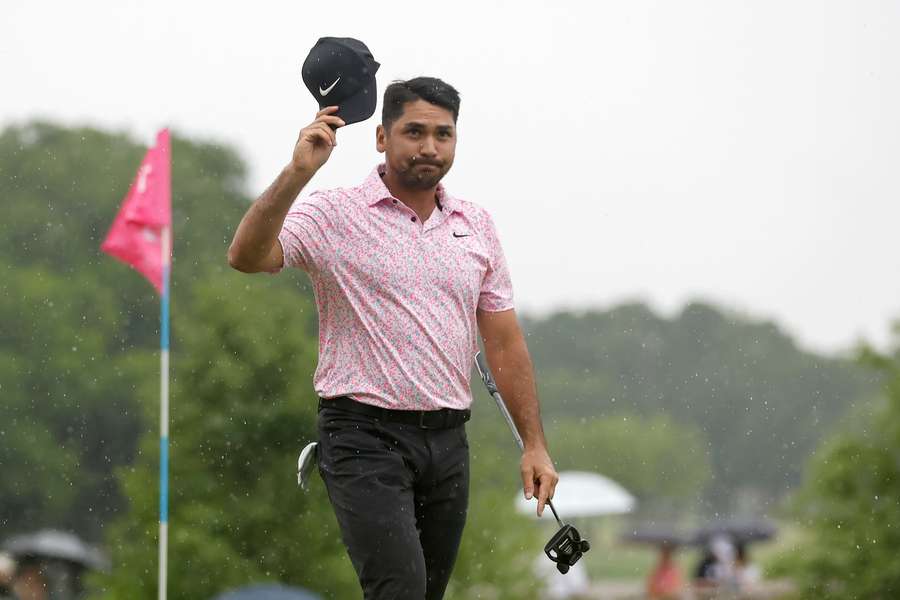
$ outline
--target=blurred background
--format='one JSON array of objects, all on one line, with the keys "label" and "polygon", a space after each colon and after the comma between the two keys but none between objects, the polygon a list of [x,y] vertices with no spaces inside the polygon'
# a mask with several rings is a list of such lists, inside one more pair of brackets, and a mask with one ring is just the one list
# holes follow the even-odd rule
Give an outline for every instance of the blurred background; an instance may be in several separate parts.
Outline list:
[{"label": "blurred background", "polygon": [[[593,542],[578,571],[561,582],[540,556],[556,525],[521,507],[517,449],[493,403],[473,376],[474,417],[468,425],[473,468],[469,522],[447,599],[711,597],[900,598],[900,591],[900,338],[891,324],[900,316],[899,179],[900,7],[895,1],[634,2],[625,3],[495,2],[447,4],[346,2],[339,5],[99,2],[5,2],[0,21],[0,199],[0,551],[0,597],[155,599],[158,486],[159,300],[150,284],[98,250],[156,129],[173,129],[173,217],[170,598],[206,599],[252,584],[291,585],[323,598],[358,598],[357,585],[321,481],[302,493],[295,485],[296,454],[315,434],[316,308],[304,273],[247,276],[228,269],[225,252],[244,210],[287,162],[299,129],[312,119],[317,107],[300,80],[300,65],[317,38],[328,35],[359,37],[380,61],[379,85],[419,75],[440,76],[462,92],[457,160],[446,180],[450,192],[486,207],[495,219],[512,272],[517,304],[536,370],[547,438],[566,492],[566,474],[601,476],[604,487],[569,487],[570,498],[590,507],[567,515]],[[355,185],[380,161],[373,142],[377,117],[339,132],[339,147],[308,189]]]}]

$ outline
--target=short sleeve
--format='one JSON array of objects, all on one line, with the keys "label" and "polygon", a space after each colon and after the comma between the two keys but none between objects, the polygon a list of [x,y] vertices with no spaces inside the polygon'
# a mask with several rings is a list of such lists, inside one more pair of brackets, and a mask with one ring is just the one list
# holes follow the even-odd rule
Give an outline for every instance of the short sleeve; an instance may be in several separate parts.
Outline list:
[{"label": "short sleeve", "polygon": [[308,197],[299,199],[293,205],[287,215],[278,237],[284,255],[284,267],[294,267],[312,273],[322,270],[329,263],[336,242],[335,237],[339,229],[336,225],[336,221],[341,215],[334,199],[328,193],[316,192]]},{"label": "short sleeve", "polygon": [[485,213],[483,232],[490,256],[489,265],[484,277],[479,295],[478,308],[490,312],[499,312],[514,309],[513,292],[510,274],[503,250],[492,219]]}]

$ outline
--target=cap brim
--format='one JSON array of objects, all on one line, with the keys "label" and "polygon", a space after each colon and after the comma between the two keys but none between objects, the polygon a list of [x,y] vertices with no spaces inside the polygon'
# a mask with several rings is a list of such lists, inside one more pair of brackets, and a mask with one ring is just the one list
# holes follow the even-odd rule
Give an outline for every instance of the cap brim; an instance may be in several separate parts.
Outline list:
[{"label": "cap brim", "polygon": [[377,104],[377,83],[374,76],[369,83],[352,96],[341,101],[338,105],[338,110],[336,114],[348,125],[366,120],[374,114]]}]

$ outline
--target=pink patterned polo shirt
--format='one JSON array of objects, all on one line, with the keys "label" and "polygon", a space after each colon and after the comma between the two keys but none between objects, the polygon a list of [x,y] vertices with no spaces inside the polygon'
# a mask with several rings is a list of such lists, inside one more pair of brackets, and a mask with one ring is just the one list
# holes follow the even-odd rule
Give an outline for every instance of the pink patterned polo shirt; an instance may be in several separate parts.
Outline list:
[{"label": "pink patterned polo shirt", "polygon": [[492,219],[481,206],[450,196],[440,184],[436,195],[440,204],[423,224],[411,209],[391,195],[381,178],[385,167],[381,165],[358,187],[316,192],[293,203],[279,236],[286,267],[299,267],[307,272],[313,285],[319,316],[319,360],[313,383],[320,397],[350,396],[361,402],[385,408],[423,410],[446,408],[465,409],[471,404],[470,373],[477,346],[476,309],[495,312],[513,309],[512,288],[507,265]]}]

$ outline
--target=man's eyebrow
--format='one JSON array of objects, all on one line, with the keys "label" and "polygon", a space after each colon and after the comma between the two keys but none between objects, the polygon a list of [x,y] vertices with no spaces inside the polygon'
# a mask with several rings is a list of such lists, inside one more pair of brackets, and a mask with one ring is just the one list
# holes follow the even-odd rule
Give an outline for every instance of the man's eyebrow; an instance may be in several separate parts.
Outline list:
[{"label": "man's eyebrow", "polygon": [[[421,122],[411,121],[404,124],[403,129],[426,128],[426,124]],[[452,131],[454,127],[452,124],[442,124],[435,127],[437,130],[444,131]]]}]

